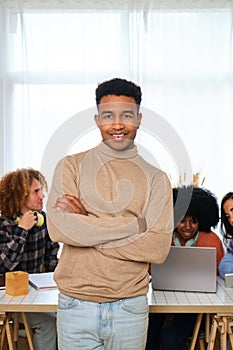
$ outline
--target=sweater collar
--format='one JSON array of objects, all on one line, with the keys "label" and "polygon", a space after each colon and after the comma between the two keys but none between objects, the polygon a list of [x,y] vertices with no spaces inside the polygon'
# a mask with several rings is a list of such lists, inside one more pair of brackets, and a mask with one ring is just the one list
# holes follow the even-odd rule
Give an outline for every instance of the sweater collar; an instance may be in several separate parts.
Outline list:
[{"label": "sweater collar", "polygon": [[102,140],[98,147],[101,152],[108,156],[112,158],[124,159],[128,159],[133,158],[138,155],[138,153],[136,145],[134,144],[129,148],[122,151],[115,150],[110,147],[103,141]]}]

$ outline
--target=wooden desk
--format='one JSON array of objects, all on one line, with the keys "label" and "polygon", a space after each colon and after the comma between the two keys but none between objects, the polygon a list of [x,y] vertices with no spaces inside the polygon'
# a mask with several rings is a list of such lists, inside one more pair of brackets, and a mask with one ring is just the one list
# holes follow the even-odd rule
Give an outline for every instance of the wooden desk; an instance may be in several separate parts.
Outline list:
[{"label": "wooden desk", "polygon": [[181,292],[169,291],[154,291],[150,290],[148,294],[150,309],[150,313],[196,313],[198,315],[192,341],[190,345],[190,349],[194,349],[203,314],[212,314],[213,318],[210,333],[209,332],[210,327],[206,325],[206,339],[208,343],[208,350],[213,350],[216,338],[217,330],[218,329],[220,333],[221,350],[227,350],[227,337],[228,335],[231,345],[231,349],[233,349],[233,338],[232,329],[233,323],[232,319],[233,313],[233,288],[225,288],[225,283],[223,279],[218,278],[217,285],[217,289],[216,293]]},{"label": "wooden desk", "polygon": [[[223,339],[223,345],[220,349],[226,349],[226,336],[227,332],[226,327],[226,321],[229,326],[228,317],[233,314],[233,288],[225,288],[225,283],[219,277],[217,287],[217,293],[178,292],[172,291],[153,291],[150,286],[148,294],[148,298],[150,313],[180,313],[215,314],[217,318],[220,317],[224,327],[222,339]],[[29,291],[28,295],[24,296],[13,297],[6,294],[4,290],[0,290],[0,312],[52,312],[57,312],[58,290],[56,289],[46,290],[42,291],[38,291],[29,285]],[[212,345],[208,349],[212,350]],[[216,331],[217,324],[216,326],[214,331]]]},{"label": "wooden desk", "polygon": [[218,277],[217,286],[217,293],[190,292],[161,291],[154,291],[150,290],[148,294],[149,303],[150,307],[150,312],[153,313],[202,313],[225,314],[233,313],[233,288],[225,288],[225,281]]},{"label": "wooden desk", "polygon": [[[151,313],[201,313],[226,314],[233,313],[233,288],[226,288],[223,280],[219,278],[217,286],[217,293],[180,292],[170,291],[153,291],[150,287],[148,294],[148,299]],[[24,296],[13,297],[6,294],[4,290],[0,290],[0,312],[56,312],[57,308],[58,294],[58,290],[54,289],[41,291],[37,291],[33,287],[29,286],[29,293]]]},{"label": "wooden desk", "polygon": [[38,291],[29,285],[29,292],[26,296],[21,296],[13,297],[4,293],[6,292],[3,290],[0,291],[0,312],[57,312],[58,293],[58,289],[54,289]]},{"label": "wooden desk", "polygon": [[[57,312],[58,291],[57,289],[53,289],[41,291],[36,291],[33,287],[29,286],[29,292],[27,295],[14,297],[6,294],[4,290],[0,290],[0,312],[3,312],[2,316],[4,323],[4,332],[6,332],[8,344],[10,350],[15,350],[15,345],[14,341],[15,337],[17,338],[16,334],[13,335],[8,323],[12,313],[21,312],[26,332],[28,342],[30,350],[34,350],[31,332],[27,319],[26,314],[28,312]],[[14,317],[18,316],[15,313]],[[1,341],[1,346],[3,345]]]}]

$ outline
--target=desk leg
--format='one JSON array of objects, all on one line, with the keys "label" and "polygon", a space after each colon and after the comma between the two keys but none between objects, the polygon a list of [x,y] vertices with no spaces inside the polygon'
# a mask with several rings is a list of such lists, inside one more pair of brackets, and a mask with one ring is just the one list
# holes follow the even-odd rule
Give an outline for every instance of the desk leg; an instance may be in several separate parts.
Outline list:
[{"label": "desk leg", "polygon": [[233,336],[232,329],[233,325],[232,316],[231,314],[225,314],[227,315],[220,314],[222,315],[215,315],[213,319],[212,328],[211,326],[210,340],[208,345],[207,350],[213,350],[216,338],[216,336],[217,328],[220,333],[221,339],[221,344],[220,346],[221,350],[227,350],[227,336],[229,336],[230,343],[231,345],[231,349],[233,350]]},{"label": "desk leg", "polygon": [[231,349],[233,350],[233,332],[232,334],[233,321],[229,321],[228,324],[228,333],[231,346]]},{"label": "desk leg", "polygon": [[205,329],[205,340],[207,344],[209,343],[210,333],[210,314],[206,314]]},{"label": "desk leg", "polygon": [[32,338],[31,330],[29,326],[27,318],[25,312],[22,312],[22,316],[23,320],[26,333],[29,346],[29,348],[30,350],[34,350],[34,348]]},{"label": "desk leg", "polygon": [[18,318],[18,314],[16,311],[14,314],[14,321],[13,332],[14,342],[17,343],[18,339],[18,333],[19,327]]},{"label": "desk leg", "polygon": [[15,343],[13,341],[12,331],[11,327],[9,323],[9,320],[11,316],[10,314],[6,317],[5,330],[6,334],[9,348],[9,350],[16,350]]},{"label": "desk leg", "polygon": [[210,333],[209,340],[207,348],[207,350],[212,350],[214,349],[215,339],[216,341],[217,326],[217,322],[215,318],[214,318],[212,322],[211,330]]},{"label": "desk leg", "polygon": [[227,317],[221,317],[223,318],[219,321],[218,321],[220,333],[221,335],[221,350],[227,350],[227,324],[228,320],[227,322]]},{"label": "desk leg", "polygon": [[0,313],[0,321],[1,331],[1,335],[0,340],[1,338],[0,344],[0,348],[1,350],[3,349],[5,340],[6,332],[5,324],[6,320],[6,313]]},{"label": "desk leg", "polygon": [[196,343],[200,327],[203,316],[203,313],[199,313],[201,314],[198,314],[196,320],[193,334],[191,343],[189,349],[190,350],[194,350],[195,348]]}]

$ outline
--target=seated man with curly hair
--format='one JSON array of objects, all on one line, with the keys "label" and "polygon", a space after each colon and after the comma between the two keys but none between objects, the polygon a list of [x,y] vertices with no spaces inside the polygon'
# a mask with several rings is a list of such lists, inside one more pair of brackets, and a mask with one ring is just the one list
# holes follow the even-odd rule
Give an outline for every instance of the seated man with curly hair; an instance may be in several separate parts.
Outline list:
[{"label": "seated man with curly hair", "polygon": [[[30,168],[28,169],[19,169],[5,175],[0,181],[0,238],[0,273],[5,274],[6,272],[19,270],[31,273],[49,272],[54,271],[58,261],[57,254],[60,244],[52,242],[48,234],[45,212],[42,211],[44,194],[42,190],[47,190],[47,183],[44,177],[39,171]],[[34,331],[34,345],[36,350],[56,350],[56,313],[30,313],[27,315],[31,327]],[[35,211],[39,213],[37,217]]]}]

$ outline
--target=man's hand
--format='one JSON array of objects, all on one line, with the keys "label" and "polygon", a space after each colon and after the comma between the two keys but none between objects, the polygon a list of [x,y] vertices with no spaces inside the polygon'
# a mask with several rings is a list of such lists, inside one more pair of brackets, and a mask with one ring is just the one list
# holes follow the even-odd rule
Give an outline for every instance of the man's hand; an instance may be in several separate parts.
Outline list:
[{"label": "man's hand", "polygon": [[18,225],[18,227],[20,227],[26,230],[30,230],[37,222],[37,218],[35,217],[34,212],[30,210],[31,211],[28,211],[20,217]]},{"label": "man's hand", "polygon": [[75,196],[71,195],[62,195],[62,196],[58,198],[54,206],[58,211],[68,213],[74,213],[84,215],[88,215],[85,208]]}]

